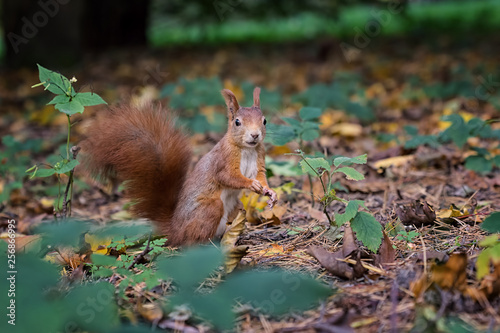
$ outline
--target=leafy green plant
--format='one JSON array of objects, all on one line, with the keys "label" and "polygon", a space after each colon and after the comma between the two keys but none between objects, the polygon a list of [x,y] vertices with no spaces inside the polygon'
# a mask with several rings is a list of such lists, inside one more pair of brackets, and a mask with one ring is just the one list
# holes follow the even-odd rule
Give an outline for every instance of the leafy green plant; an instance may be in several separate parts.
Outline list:
[{"label": "leafy green plant", "polygon": [[319,118],[323,112],[320,108],[308,107],[303,107],[299,112],[299,116],[300,120],[294,118],[286,117],[281,118],[289,125],[277,125],[271,123],[267,125],[267,129],[266,142],[269,142],[277,146],[281,146],[296,139],[299,143],[299,146],[302,147],[304,141],[311,141],[319,137],[320,134],[319,129]]},{"label": "leafy green plant", "polygon": [[170,312],[186,304],[195,313],[204,318],[210,320],[218,329],[228,329],[232,327],[236,316],[232,310],[235,300],[250,304],[252,308],[270,315],[279,315],[294,310],[304,310],[331,294],[331,289],[323,285],[314,279],[305,275],[277,270],[247,271],[232,273],[221,283],[214,288],[200,288],[200,286],[210,273],[217,269],[223,263],[223,256],[220,250],[212,246],[205,246],[187,250],[179,256],[159,259],[157,263],[157,269],[162,275],[171,277],[178,288],[177,292],[169,297],[169,301],[164,310]]},{"label": "leafy green plant", "polygon": [[[420,146],[426,145],[432,148],[437,148],[447,143],[452,143],[461,149],[466,145],[469,138],[474,137],[484,140],[500,140],[500,130],[491,128],[491,123],[497,120],[485,121],[479,118],[472,118],[466,122],[461,114],[450,114],[442,117],[442,121],[450,121],[450,126],[443,131],[435,135],[422,135],[418,133],[418,129],[414,126],[404,126],[407,139],[404,146],[407,149],[414,149]],[[477,153],[474,155],[469,155],[465,160],[465,167],[470,170],[484,174],[492,171],[493,167],[500,167],[500,156],[494,155],[484,148],[478,147],[471,147],[469,148]],[[395,140],[398,138],[390,134],[384,137],[389,140]]]},{"label": "leafy green plant", "polygon": [[74,77],[70,80],[61,74],[47,69],[38,64],[40,83],[31,87],[43,86],[47,90],[56,95],[47,105],[53,105],[56,110],[66,114],[68,127],[66,147],[66,156],[61,156],[60,160],[52,164],[45,164],[46,168],[42,168],[37,164],[25,171],[30,174],[30,178],[39,177],[47,177],[56,174],[61,185],[61,180],[60,175],[65,174],[69,177],[64,194],[59,189],[57,203],[61,202],[62,197],[62,205],[56,204],[54,207],[55,211],[59,213],[61,217],[65,218],[71,215],[71,200],[73,192],[73,179],[74,169],[79,163],[76,157],[78,150],[72,150],[70,155],[71,116],[77,113],[83,113],[85,107],[103,104],[107,104],[100,96],[92,92],[76,92],[72,85],[77,81]]},{"label": "leafy green plant", "polygon": [[406,230],[400,230],[397,235],[396,239],[404,241],[407,243],[412,243],[414,242],[414,238],[419,236],[419,233],[416,231],[410,230],[412,231],[407,232]]},{"label": "leafy green plant", "polygon": [[[46,253],[56,251],[61,248],[70,248],[80,254],[87,251],[82,235],[90,233],[104,239],[111,237],[115,239],[110,246],[120,244],[119,239],[132,241],[143,238],[151,232],[150,226],[142,224],[116,224],[100,227],[91,222],[68,219],[63,222],[42,224],[35,231],[40,235],[38,251],[33,248],[17,256],[16,305],[21,310],[15,327],[21,332],[35,331],[52,332],[63,331],[70,322],[72,331],[105,332],[125,332],[129,329],[135,332],[142,332],[142,327],[133,330],[133,326],[121,323],[117,303],[125,307],[135,304],[125,292],[131,286],[135,287],[140,283],[147,290],[159,285],[161,281],[172,280],[174,286],[166,296],[158,295],[158,301],[164,304],[164,313],[171,313],[182,307],[188,307],[195,316],[209,321],[218,329],[230,329],[234,324],[236,316],[232,309],[236,302],[247,303],[256,310],[271,315],[279,315],[294,310],[303,310],[315,305],[320,300],[331,295],[333,290],[311,277],[300,274],[276,270],[234,272],[220,281],[220,270],[224,257],[222,251],[213,246],[206,246],[184,250],[179,253],[166,252],[161,246],[164,239],[149,241],[145,246],[152,248],[149,257],[139,263],[137,250],[134,254],[125,253],[117,257],[95,253],[91,255],[90,274],[85,276],[82,284],[75,281],[71,284],[59,283],[61,276],[58,267],[42,259]],[[0,241],[0,258],[6,262],[7,243]],[[10,301],[5,292],[0,298],[0,304],[7,307]],[[102,279],[113,275],[121,280],[112,284]],[[207,282],[212,273],[219,275],[219,283]],[[0,286],[7,291],[9,281],[3,275]],[[9,331],[6,321],[1,321],[0,330]],[[139,249],[144,254],[144,247]],[[26,318],[38,320],[24,320]]]},{"label": "leafy green plant", "polygon": [[[332,163],[321,157],[315,158],[306,157],[302,151],[298,150],[296,155],[301,158],[300,164],[303,172],[318,179],[321,183],[323,191],[323,196],[319,198],[323,206],[323,211],[332,227],[338,228],[347,222],[349,222],[358,239],[373,252],[376,252],[380,245],[383,237],[382,228],[380,224],[369,212],[359,211],[359,207],[365,207],[363,201],[359,200],[355,200],[349,201],[337,196],[332,176],[337,173],[344,174],[347,179],[358,181],[364,179],[364,175],[350,166],[356,164],[367,164],[367,158],[366,154],[350,158],[342,156],[334,158]],[[330,204],[335,201],[345,204],[345,212],[341,214],[335,212],[333,220],[327,209]]]},{"label": "leafy green plant", "polygon": [[410,125],[404,126],[405,133],[410,137],[405,143],[405,149],[413,149],[419,146],[426,145],[433,148],[437,148],[442,145],[438,140],[438,137],[434,135],[420,135],[417,128],[414,126],[408,126]]},{"label": "leafy green plant", "polygon": [[[363,121],[369,122],[374,120],[375,116],[371,106],[371,101],[366,100],[364,94],[364,90],[360,83],[360,76],[349,72],[344,73],[337,73],[336,78],[331,84],[317,84],[311,85],[308,89],[301,93],[293,96],[292,100],[309,106],[323,109],[328,108],[333,108],[343,110],[347,113],[356,117]],[[356,95],[359,102],[353,102],[350,97]]]}]

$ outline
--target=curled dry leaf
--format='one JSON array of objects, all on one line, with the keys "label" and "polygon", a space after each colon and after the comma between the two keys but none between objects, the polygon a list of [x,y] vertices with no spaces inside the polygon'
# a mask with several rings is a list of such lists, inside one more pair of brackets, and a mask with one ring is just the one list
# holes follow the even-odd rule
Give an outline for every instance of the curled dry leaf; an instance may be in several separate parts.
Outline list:
[{"label": "curled dry leaf", "polygon": [[234,247],[238,238],[242,233],[245,230],[246,214],[245,210],[239,210],[238,214],[229,227],[228,227],[221,240],[221,245],[226,251]]},{"label": "curled dry leaf", "polygon": [[230,273],[234,270],[241,260],[248,252],[248,246],[235,246],[236,243],[239,237],[245,229],[246,218],[245,215],[246,215],[244,210],[240,210],[237,216],[233,221],[226,231],[221,240],[221,245],[223,249],[226,254],[225,262],[224,264],[226,273]]},{"label": "curled dry leaf", "polygon": [[406,205],[400,205],[396,207],[396,213],[401,221],[405,225],[415,225],[416,227],[420,227],[424,225],[428,225],[433,224],[436,218],[436,214],[433,208],[425,201],[418,200]]},{"label": "curled dry leaf", "polygon": [[[350,226],[346,226],[344,234],[344,239],[342,247],[339,251],[332,253],[319,246],[311,246],[305,252],[317,259],[321,265],[331,273],[336,276],[347,279],[354,279],[363,276],[366,270],[361,264],[360,259],[360,253],[355,241],[354,235]],[[356,265],[352,266],[343,261],[342,261],[352,254],[355,254]]]},{"label": "curled dry leaf", "polygon": [[240,262],[243,257],[248,254],[248,252],[249,246],[243,245],[239,245],[241,246],[236,246],[231,248],[226,254],[225,262],[224,266],[226,274],[231,273],[237,266]]}]

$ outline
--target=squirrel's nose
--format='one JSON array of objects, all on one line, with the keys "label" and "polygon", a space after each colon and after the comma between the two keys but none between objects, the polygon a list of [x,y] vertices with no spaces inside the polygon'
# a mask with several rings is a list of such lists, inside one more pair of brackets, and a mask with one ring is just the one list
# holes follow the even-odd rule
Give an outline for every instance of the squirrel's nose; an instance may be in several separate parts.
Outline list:
[{"label": "squirrel's nose", "polygon": [[257,134],[252,134],[250,135],[254,138],[252,139],[257,139],[259,136],[258,132]]}]

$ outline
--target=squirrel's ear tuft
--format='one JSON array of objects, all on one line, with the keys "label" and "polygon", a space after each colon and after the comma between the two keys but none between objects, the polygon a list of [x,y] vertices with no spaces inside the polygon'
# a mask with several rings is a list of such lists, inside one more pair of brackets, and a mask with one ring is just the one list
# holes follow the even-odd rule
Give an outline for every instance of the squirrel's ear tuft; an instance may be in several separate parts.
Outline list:
[{"label": "squirrel's ear tuft", "polygon": [[239,105],[237,100],[233,92],[228,89],[222,89],[221,93],[225,100],[228,110],[228,116],[231,116],[231,119],[235,118],[234,117],[235,112],[239,110]]},{"label": "squirrel's ear tuft", "polygon": [[260,93],[261,89],[259,87],[255,87],[253,93],[253,106],[260,108]]}]

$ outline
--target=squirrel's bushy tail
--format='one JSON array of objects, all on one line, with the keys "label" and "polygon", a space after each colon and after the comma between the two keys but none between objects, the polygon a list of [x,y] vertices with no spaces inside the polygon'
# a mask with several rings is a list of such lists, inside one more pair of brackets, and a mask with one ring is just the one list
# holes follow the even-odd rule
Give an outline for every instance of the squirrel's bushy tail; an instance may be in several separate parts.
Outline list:
[{"label": "squirrel's bushy tail", "polygon": [[124,106],[114,107],[93,122],[87,130],[87,138],[81,143],[82,151],[82,162],[92,175],[124,181],[127,196],[134,201],[133,210],[138,216],[147,218],[162,224],[160,228],[165,230],[174,212],[181,189],[184,182],[191,158],[191,151],[188,138],[175,128],[173,115],[159,106],[148,105],[140,107]]}]

